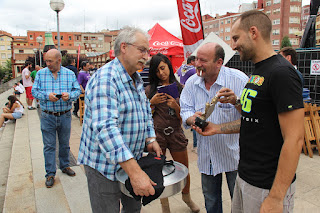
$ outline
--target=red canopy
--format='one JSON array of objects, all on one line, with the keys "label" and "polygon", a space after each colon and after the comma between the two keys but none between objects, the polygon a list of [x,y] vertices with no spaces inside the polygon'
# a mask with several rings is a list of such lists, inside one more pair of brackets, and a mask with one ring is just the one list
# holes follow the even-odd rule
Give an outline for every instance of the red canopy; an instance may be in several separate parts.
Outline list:
[{"label": "red canopy", "polygon": [[175,72],[179,67],[180,67],[184,59],[183,44],[182,40],[176,37],[170,33],[162,27],[157,23],[153,28],[148,31],[148,33],[151,37],[149,41],[150,50],[150,54],[151,56],[156,54],[160,52],[161,53],[167,56],[170,60],[173,66]]}]

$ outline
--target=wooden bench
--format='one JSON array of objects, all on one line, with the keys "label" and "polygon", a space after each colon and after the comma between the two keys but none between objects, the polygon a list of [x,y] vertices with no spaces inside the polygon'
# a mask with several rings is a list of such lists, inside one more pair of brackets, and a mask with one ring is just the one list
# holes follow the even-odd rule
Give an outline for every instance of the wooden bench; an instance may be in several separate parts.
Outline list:
[{"label": "wooden bench", "polygon": [[80,116],[79,114],[80,120],[80,125],[84,124],[83,123],[84,109],[85,108],[84,99],[85,95],[83,94],[82,93],[79,97],[79,106]]},{"label": "wooden bench", "polygon": [[318,148],[318,152],[320,149],[319,143],[320,137],[320,131],[319,120],[320,122],[319,112],[320,106],[319,108],[315,105],[313,105],[309,103],[304,103],[305,115],[304,119],[305,137],[305,144],[303,144],[303,150],[306,155],[308,154],[312,159],[313,155],[313,149]]}]

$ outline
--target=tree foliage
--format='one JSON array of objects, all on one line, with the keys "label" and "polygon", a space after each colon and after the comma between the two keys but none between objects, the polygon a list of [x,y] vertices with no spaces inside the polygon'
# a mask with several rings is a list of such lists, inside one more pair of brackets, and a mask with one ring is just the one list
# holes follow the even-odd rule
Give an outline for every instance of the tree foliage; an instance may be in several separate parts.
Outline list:
[{"label": "tree foliage", "polygon": [[281,44],[281,49],[285,47],[292,47],[291,43],[288,36],[284,36],[282,39]]},{"label": "tree foliage", "polygon": [[0,65],[0,78],[2,83],[4,83],[12,79],[12,71],[11,60],[7,60],[5,65],[3,66]]}]

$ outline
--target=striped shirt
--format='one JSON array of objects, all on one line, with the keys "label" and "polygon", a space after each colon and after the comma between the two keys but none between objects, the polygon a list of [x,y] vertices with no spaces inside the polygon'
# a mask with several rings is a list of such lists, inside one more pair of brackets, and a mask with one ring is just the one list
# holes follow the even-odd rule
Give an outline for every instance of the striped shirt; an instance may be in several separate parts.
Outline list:
[{"label": "striped shirt", "polygon": [[[249,78],[241,71],[222,66],[217,79],[211,87],[209,92],[205,87],[205,83],[203,79],[197,75],[194,75],[189,78],[184,88],[180,97],[181,115],[185,129],[191,127],[186,125],[186,121],[189,117],[193,116],[195,112],[199,111],[204,113],[205,109],[205,103],[211,102],[211,100],[222,87],[230,88],[234,91],[236,95],[240,96]],[[197,133],[198,147],[198,165],[200,173],[203,173],[207,175],[214,175],[214,176],[223,172],[235,171],[238,167],[239,155],[239,134],[219,134],[211,136],[202,136]],[[219,102],[216,105],[214,110],[207,120],[216,124],[219,124],[233,121],[240,118],[240,114],[232,104],[226,103],[223,104]]]},{"label": "striped shirt", "polygon": [[[47,110],[53,112],[61,112],[72,109],[72,102],[76,100],[80,96],[81,90],[74,73],[70,70],[64,67],[60,66],[60,70],[58,72],[57,79],[55,79],[51,71],[47,67],[38,71],[32,88],[32,94],[34,98],[40,100],[40,106],[42,110]],[[49,100],[49,94],[53,92],[57,94],[61,94],[65,92],[69,93],[69,101],[63,101],[61,97],[56,103]]]},{"label": "striped shirt", "polygon": [[135,87],[132,79],[117,58],[105,65],[94,74],[87,83],[85,98],[85,112],[80,145],[78,159],[78,163],[90,166],[98,171],[110,180],[115,181],[115,173],[120,167],[119,163],[127,161],[132,158],[139,159],[142,155],[145,144],[145,139],[151,137],[155,137],[150,104],[145,94],[143,86],[143,82],[139,74],[135,73],[133,77],[135,80]]}]

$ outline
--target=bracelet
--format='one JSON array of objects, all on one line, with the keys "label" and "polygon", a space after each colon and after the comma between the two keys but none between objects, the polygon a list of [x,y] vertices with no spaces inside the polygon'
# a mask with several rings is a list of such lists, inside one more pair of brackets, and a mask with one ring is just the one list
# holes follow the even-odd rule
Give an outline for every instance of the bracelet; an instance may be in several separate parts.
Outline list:
[{"label": "bracelet", "polygon": [[154,139],[153,137],[152,139],[146,142],[146,146],[147,146],[152,143],[156,141],[155,137]]}]

